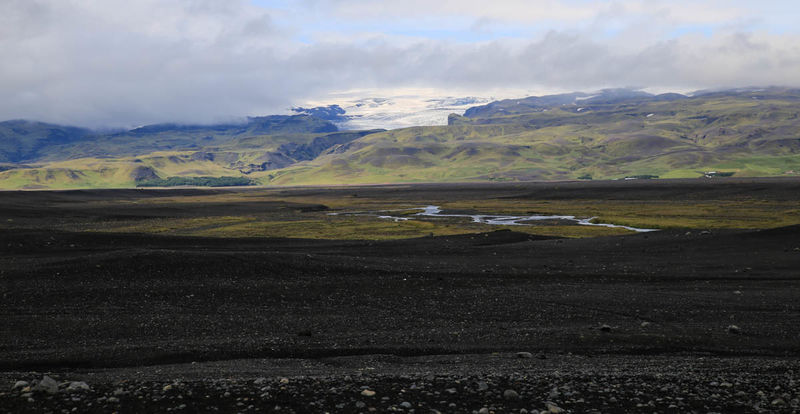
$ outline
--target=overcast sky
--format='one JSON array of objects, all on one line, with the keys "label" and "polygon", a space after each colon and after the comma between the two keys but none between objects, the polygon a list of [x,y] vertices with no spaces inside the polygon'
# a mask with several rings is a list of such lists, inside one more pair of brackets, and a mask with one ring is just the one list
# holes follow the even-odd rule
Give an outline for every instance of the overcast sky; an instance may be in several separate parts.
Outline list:
[{"label": "overcast sky", "polygon": [[627,0],[607,1],[567,0],[167,0],[0,0],[0,119],[23,118],[94,127],[125,127],[160,122],[216,122],[243,116],[286,112],[291,105],[325,101],[361,90],[390,95],[412,90],[445,96],[500,96],[630,86],[682,91],[707,88],[778,85],[800,86],[800,2],[769,0],[751,1]]}]

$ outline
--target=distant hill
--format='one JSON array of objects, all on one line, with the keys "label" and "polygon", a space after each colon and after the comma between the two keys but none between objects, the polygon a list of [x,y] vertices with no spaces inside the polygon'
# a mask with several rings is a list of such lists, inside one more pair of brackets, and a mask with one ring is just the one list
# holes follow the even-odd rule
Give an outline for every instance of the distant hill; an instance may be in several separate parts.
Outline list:
[{"label": "distant hill", "polygon": [[473,118],[512,115],[536,112],[564,106],[573,105],[583,107],[591,105],[605,105],[618,103],[633,104],[639,104],[647,102],[668,101],[688,98],[683,95],[674,93],[659,95],[653,95],[642,91],[625,89],[605,89],[594,94],[580,93],[573,93],[505,100],[492,102],[486,105],[472,107],[465,112],[464,117]]},{"label": "distant hill", "polygon": [[84,129],[25,121],[9,121],[1,123],[4,134],[0,142],[4,158],[0,159],[0,188],[32,188],[132,187],[143,181],[155,181],[172,177],[245,176],[258,172],[281,168],[296,163],[312,159],[332,146],[342,144],[376,131],[358,131],[338,132],[334,123],[304,114],[291,116],[271,116],[248,118],[246,122],[238,124],[194,125],[164,124],[143,126],[129,131],[110,133],[100,133]]},{"label": "distant hill", "polygon": [[0,162],[9,162],[14,163],[28,161],[38,158],[42,151],[51,146],[69,144],[84,139],[92,133],[87,129],[57,125],[39,122],[22,120],[12,120],[10,121],[0,122]]},{"label": "distant hill", "polygon": [[199,125],[151,125],[124,132],[101,134],[84,129],[23,121],[0,122],[0,188],[132,187],[144,181],[182,183],[189,177],[243,177],[242,182],[277,185],[489,180],[550,180],[648,178],[800,175],[800,89],[768,88],[656,95],[634,90],[614,89],[498,101],[470,108],[463,115],[451,114],[447,125],[390,130],[338,131],[331,120],[342,115],[339,107],[296,108],[298,115],[250,118],[241,124]]},{"label": "distant hill", "polygon": [[463,116],[451,114],[448,126],[407,128],[367,136],[311,161],[274,172],[270,183],[283,184],[355,182],[446,181],[471,180],[544,180],[641,178],[645,177],[758,176],[797,175],[800,169],[800,90],[781,88],[704,92],[687,96],[676,94],[653,95],[639,91],[607,90],[593,94],[577,93],[499,101],[469,109]]}]

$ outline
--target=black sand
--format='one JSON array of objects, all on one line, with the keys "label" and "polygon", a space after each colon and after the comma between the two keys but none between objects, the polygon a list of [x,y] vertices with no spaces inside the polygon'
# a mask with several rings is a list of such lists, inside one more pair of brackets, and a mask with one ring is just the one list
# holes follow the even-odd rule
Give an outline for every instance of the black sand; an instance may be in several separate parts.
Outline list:
[{"label": "black sand", "polygon": [[[795,412],[800,409],[800,227],[702,232],[680,230],[593,239],[552,239],[508,231],[384,242],[274,239],[226,239],[62,232],[49,229],[46,223],[74,216],[98,217],[164,214],[164,206],[128,204],[109,209],[80,209],[82,200],[135,199],[195,193],[203,190],[119,191],[0,193],[1,217],[27,221],[29,229],[0,229],[0,379],[0,411],[150,411],[239,411],[350,412],[399,410],[421,412],[473,412],[485,407],[501,412],[544,410],[598,411],[683,412]],[[800,182],[795,180],[685,181],[638,183],[392,186],[329,190],[298,188],[286,192],[338,191],[376,198],[386,193],[415,200],[480,193],[490,197],[641,197],[734,198],[746,193],[777,200],[800,200]],[[16,380],[40,379],[45,372],[60,381],[85,380],[93,389],[87,392],[51,394],[10,390]],[[258,208],[321,208],[311,205],[238,203],[234,205],[171,206],[170,215],[207,215],[214,210],[239,213]],[[375,396],[361,396],[362,386],[378,392]]]}]

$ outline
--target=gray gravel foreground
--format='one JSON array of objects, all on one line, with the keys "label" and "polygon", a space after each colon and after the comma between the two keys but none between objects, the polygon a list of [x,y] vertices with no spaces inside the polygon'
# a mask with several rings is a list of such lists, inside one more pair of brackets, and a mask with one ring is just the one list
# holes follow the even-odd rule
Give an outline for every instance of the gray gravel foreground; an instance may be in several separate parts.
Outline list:
[{"label": "gray gravel foreground", "polygon": [[[684,356],[612,356],[487,354],[483,355],[429,356],[406,358],[382,355],[318,359],[242,360],[61,373],[21,372],[1,372],[0,412],[41,413],[95,412],[99,413],[174,412],[242,412],[332,413],[347,412],[470,413],[577,413],[588,412],[695,413],[800,412],[800,360],[793,358],[727,358]],[[56,381],[58,390],[30,390],[46,375]]]}]

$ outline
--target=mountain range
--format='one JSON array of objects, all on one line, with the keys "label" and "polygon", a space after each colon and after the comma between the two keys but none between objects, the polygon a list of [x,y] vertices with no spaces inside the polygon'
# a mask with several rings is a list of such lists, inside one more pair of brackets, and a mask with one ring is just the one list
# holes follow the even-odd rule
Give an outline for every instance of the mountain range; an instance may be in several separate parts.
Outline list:
[{"label": "mountain range", "polygon": [[547,180],[698,177],[705,176],[779,176],[800,174],[800,89],[773,87],[656,95],[633,89],[609,89],[591,93],[573,93],[497,101],[470,107],[461,114],[451,113],[445,125],[393,129],[339,130],[353,120],[349,111],[337,105],[294,109],[295,114],[248,118],[240,123],[208,125],[157,124],[124,131],[106,132],[25,120],[0,121],[0,189],[22,189],[130,187],[170,181],[184,183],[193,177],[239,177],[229,182],[274,185],[504,180]]}]

